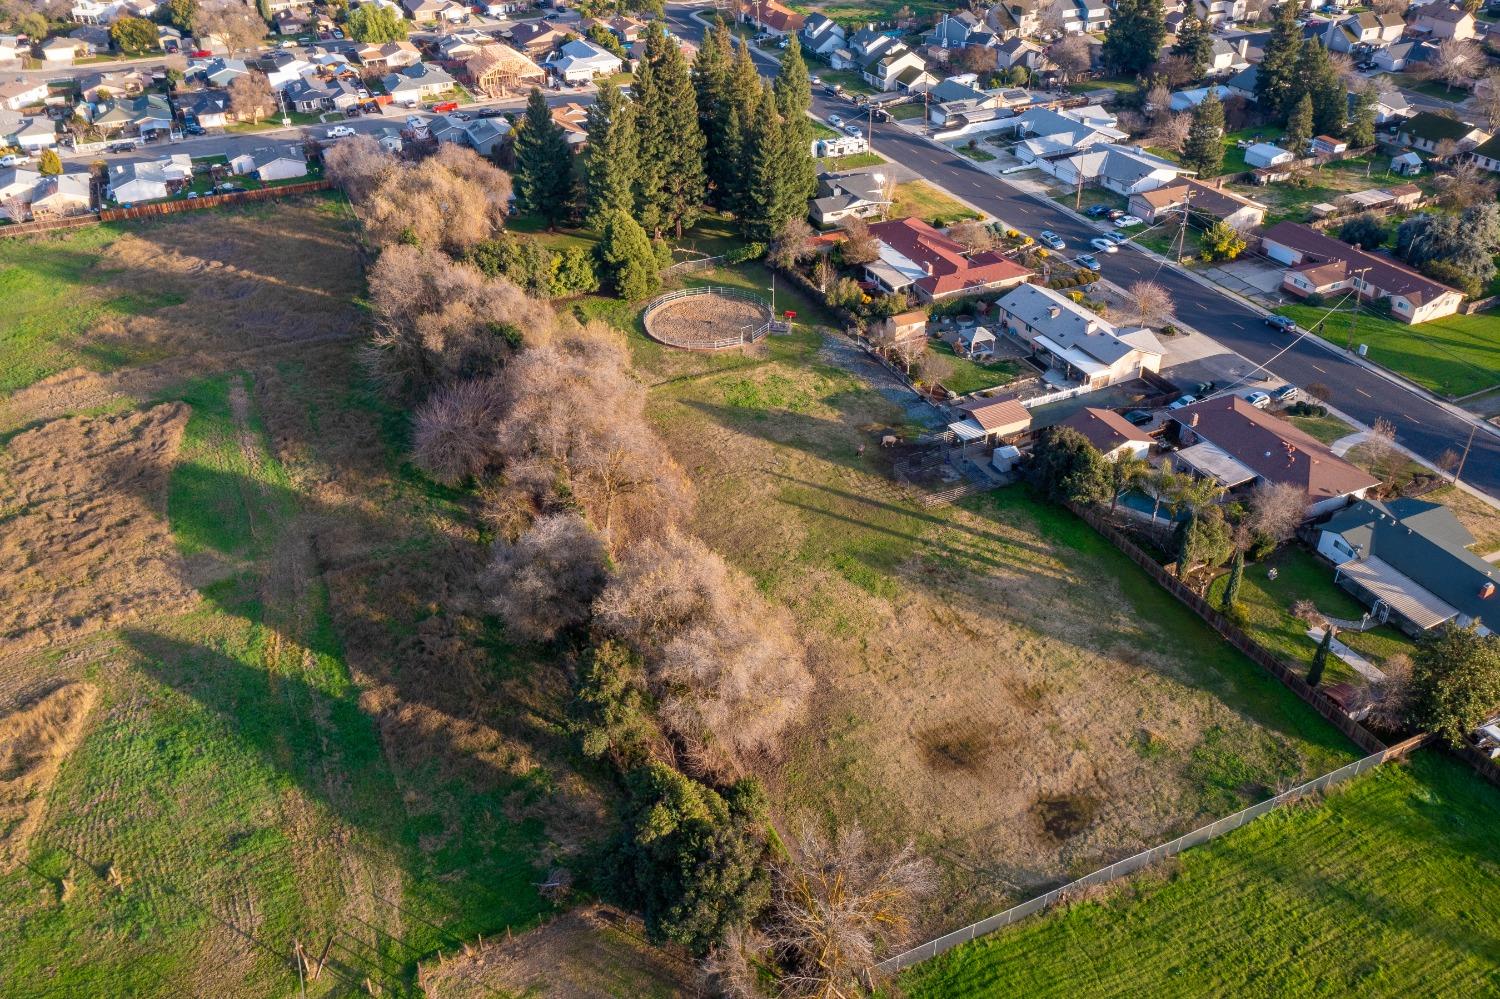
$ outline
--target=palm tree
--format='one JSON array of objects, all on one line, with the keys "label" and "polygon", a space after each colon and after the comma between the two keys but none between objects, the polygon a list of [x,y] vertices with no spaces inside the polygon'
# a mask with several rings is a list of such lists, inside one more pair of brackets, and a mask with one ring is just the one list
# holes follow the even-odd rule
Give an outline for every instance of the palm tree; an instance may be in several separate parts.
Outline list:
[{"label": "palm tree", "polygon": [[1151,466],[1142,458],[1132,453],[1120,455],[1113,464],[1111,471],[1111,480],[1113,491],[1110,510],[1114,513],[1121,494],[1143,483],[1151,473]]},{"label": "palm tree", "polygon": [[1159,510],[1164,501],[1170,502],[1179,490],[1183,476],[1172,469],[1169,462],[1165,462],[1149,475],[1147,480],[1154,499],[1152,523],[1156,521]]}]

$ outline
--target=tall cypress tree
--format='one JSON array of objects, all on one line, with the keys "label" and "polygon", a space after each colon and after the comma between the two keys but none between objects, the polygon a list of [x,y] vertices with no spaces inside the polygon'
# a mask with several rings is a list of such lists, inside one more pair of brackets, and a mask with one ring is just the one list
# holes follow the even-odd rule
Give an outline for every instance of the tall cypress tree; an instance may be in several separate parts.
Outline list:
[{"label": "tall cypress tree", "polygon": [[687,62],[677,44],[667,37],[659,21],[653,21],[648,28],[645,56],[635,78],[638,98],[641,170],[637,187],[638,214],[642,225],[658,236],[667,228],[674,228],[678,237],[701,216],[706,188],[704,169],[704,137],[698,121],[697,99]]},{"label": "tall cypress tree", "polygon": [[743,213],[748,187],[749,161],[749,132],[758,116],[761,97],[761,80],[750,58],[747,45],[741,44],[737,49],[729,74],[724,113],[723,149],[721,159],[724,164],[725,193],[721,204],[738,216]]},{"label": "tall cypress tree", "polygon": [[721,199],[727,166],[723,157],[723,140],[728,117],[727,107],[731,59],[729,34],[726,23],[722,20],[707,34],[694,62],[692,72],[697,102],[699,122],[705,138],[705,172],[716,198]]},{"label": "tall cypress tree", "polygon": [[1299,7],[1295,0],[1284,0],[1276,9],[1272,30],[1263,48],[1263,57],[1258,66],[1255,94],[1260,110],[1274,120],[1280,120],[1289,112],[1295,103],[1294,95],[1297,63],[1302,43],[1301,29],[1297,22]]},{"label": "tall cypress tree", "polygon": [[1282,141],[1283,146],[1300,159],[1307,154],[1307,145],[1314,133],[1314,124],[1313,104],[1311,95],[1304,94],[1297,103],[1287,119],[1287,124]]},{"label": "tall cypress tree", "polygon": [[607,84],[601,89],[597,103],[589,107],[587,114],[588,145],[586,154],[587,176],[585,187],[585,212],[587,224],[595,230],[600,230],[611,212],[631,213],[634,208],[634,189],[639,171],[638,137],[635,123],[636,107],[615,86]]},{"label": "tall cypress tree", "polygon": [[1243,577],[1245,562],[1245,553],[1243,547],[1237,545],[1221,603],[1221,609],[1227,613],[1237,605]]},{"label": "tall cypress tree", "polygon": [[516,158],[515,189],[520,210],[544,218],[550,230],[570,213],[573,177],[572,156],[561,128],[552,117],[544,96],[538,88],[532,88],[529,98],[523,124],[516,142]]},{"label": "tall cypress tree", "polygon": [[787,173],[787,196],[802,202],[816,193],[817,167],[811,151],[813,139],[812,123],[807,113],[811,106],[811,82],[797,37],[793,33],[781,62],[781,68],[775,81],[776,105],[783,117],[785,169]]},{"label": "tall cypress tree", "polygon": [[1101,52],[1104,63],[1116,72],[1132,75],[1139,75],[1145,72],[1157,59],[1166,31],[1161,0],[1117,0],[1114,16],[1106,33]]},{"label": "tall cypress tree", "polygon": [[1333,628],[1331,624],[1325,623],[1325,632],[1313,658],[1306,681],[1311,687],[1317,687],[1321,682],[1324,675],[1333,637]]},{"label": "tall cypress tree", "polygon": [[763,91],[761,105],[747,134],[747,188],[740,222],[748,239],[768,243],[789,217],[799,213],[798,201],[805,207],[805,199],[798,198],[794,179],[787,173],[785,149],[787,135],[773,89],[768,83]]},{"label": "tall cypress tree", "polygon": [[1207,94],[1194,110],[1188,134],[1184,144],[1182,156],[1183,163],[1197,172],[1200,177],[1216,176],[1221,168],[1224,155],[1223,139],[1225,122],[1223,106],[1215,88],[1210,87]]},{"label": "tall cypress tree", "polygon": [[1357,94],[1346,136],[1351,146],[1358,148],[1374,145],[1376,133],[1376,114],[1378,99],[1378,91],[1372,83],[1366,86]]},{"label": "tall cypress tree", "polygon": [[1296,67],[1294,90],[1297,94],[1310,96],[1312,101],[1314,134],[1324,134],[1342,137],[1347,116],[1347,93],[1325,47],[1319,39],[1307,39],[1302,44]]},{"label": "tall cypress tree", "polygon": [[1188,59],[1195,76],[1202,76],[1206,71],[1212,59],[1212,38],[1205,24],[1197,16],[1190,5],[1179,27],[1171,53]]}]

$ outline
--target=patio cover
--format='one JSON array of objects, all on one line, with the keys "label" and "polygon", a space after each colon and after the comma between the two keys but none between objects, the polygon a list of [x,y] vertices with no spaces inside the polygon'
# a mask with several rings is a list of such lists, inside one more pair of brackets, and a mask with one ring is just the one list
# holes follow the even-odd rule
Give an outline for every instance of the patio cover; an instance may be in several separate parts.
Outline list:
[{"label": "patio cover", "polygon": [[1425,630],[1430,629],[1457,616],[1458,610],[1377,557],[1369,556],[1362,559],[1352,559],[1336,566],[1335,581],[1341,575],[1352,579],[1373,596],[1384,602],[1395,612]]},{"label": "patio cover", "polygon": [[1213,479],[1226,488],[1231,488],[1258,478],[1257,473],[1220,448],[1209,442],[1204,441],[1172,454],[1173,459],[1180,459],[1197,472]]}]

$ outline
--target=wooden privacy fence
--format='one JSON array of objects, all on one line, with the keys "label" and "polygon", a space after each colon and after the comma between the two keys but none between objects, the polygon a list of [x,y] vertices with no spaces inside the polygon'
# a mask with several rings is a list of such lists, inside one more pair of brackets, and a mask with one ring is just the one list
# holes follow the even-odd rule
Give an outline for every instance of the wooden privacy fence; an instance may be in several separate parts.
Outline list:
[{"label": "wooden privacy fence", "polygon": [[932,958],[960,945],[1029,917],[1067,900],[1085,889],[1105,884],[1226,834],[1284,805],[1357,776],[1389,760],[1403,757],[1427,742],[1432,737],[1423,734],[1379,751],[1179,837],[1123,859],[1018,905],[887,959],[874,967],[873,971],[881,975],[889,975]]},{"label": "wooden privacy fence", "polygon": [[231,193],[206,195],[195,198],[152,203],[124,208],[106,208],[99,211],[99,221],[104,222],[138,219],[230,205],[270,200],[329,189],[333,186],[331,181],[325,178],[317,180]]}]

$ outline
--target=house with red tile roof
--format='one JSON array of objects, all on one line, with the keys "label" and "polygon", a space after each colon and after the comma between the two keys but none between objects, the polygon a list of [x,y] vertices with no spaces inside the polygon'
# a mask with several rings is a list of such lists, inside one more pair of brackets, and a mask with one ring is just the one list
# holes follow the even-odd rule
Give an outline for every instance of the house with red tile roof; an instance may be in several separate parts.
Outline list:
[{"label": "house with red tile roof", "polygon": [[766,33],[776,35],[786,35],[800,30],[805,22],[804,16],[786,7],[775,0],[751,0],[741,3],[739,10],[741,22],[751,22]]},{"label": "house with red tile roof", "polygon": [[1284,420],[1263,411],[1236,395],[1225,395],[1186,406],[1172,413],[1168,433],[1180,448],[1170,456],[1174,465],[1213,479],[1229,490],[1249,490],[1262,483],[1292,485],[1306,494],[1308,519],[1339,508],[1352,499],[1361,499],[1379,480],[1335,455],[1326,445]]},{"label": "house with red tile roof", "polygon": [[923,303],[987,292],[1002,291],[1024,283],[1032,272],[994,251],[967,254],[963,246],[920,219],[908,217],[869,225],[869,231],[879,243],[879,257],[865,267],[867,277],[888,292],[910,291]]},{"label": "house with red tile roof", "polygon": [[1389,299],[1392,317],[1412,325],[1455,314],[1464,297],[1460,291],[1425,276],[1382,254],[1361,250],[1305,225],[1283,220],[1261,234],[1261,248],[1267,257],[1286,266],[1281,287],[1300,297],[1334,294],[1353,289],[1366,300]]}]

